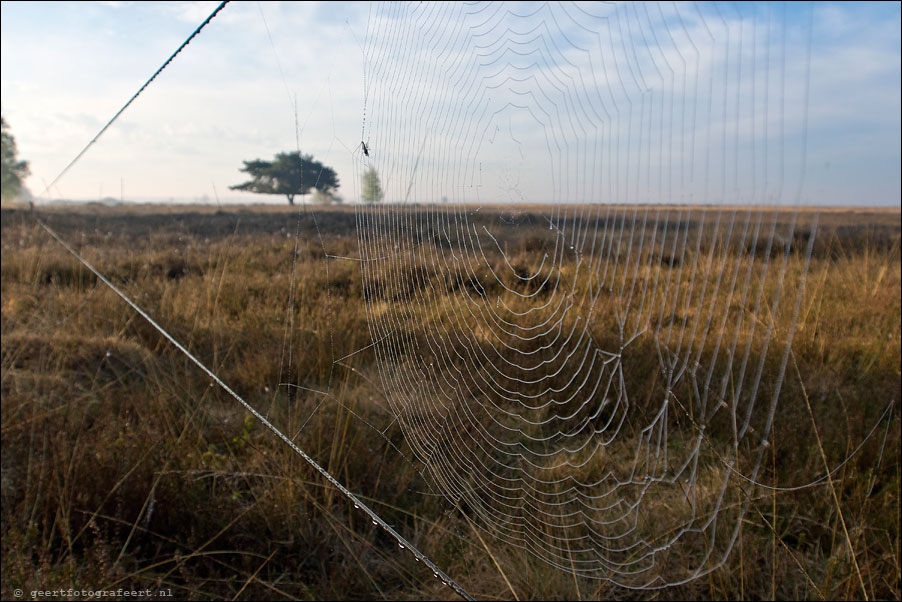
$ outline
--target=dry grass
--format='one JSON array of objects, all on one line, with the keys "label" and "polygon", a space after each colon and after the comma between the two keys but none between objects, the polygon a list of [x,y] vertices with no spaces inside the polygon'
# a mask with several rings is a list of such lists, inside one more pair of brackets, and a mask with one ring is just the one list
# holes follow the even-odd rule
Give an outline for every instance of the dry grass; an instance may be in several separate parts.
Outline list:
[{"label": "dry grass", "polygon": [[[834,498],[826,486],[779,494],[737,486],[730,492],[735,503],[750,503],[739,542],[723,568],[686,585],[655,592],[625,590],[603,582],[578,579],[482,532],[430,490],[386,404],[371,351],[349,354],[370,344],[359,267],[354,261],[326,260],[323,254],[358,255],[353,208],[320,209],[315,217],[273,208],[219,212],[201,208],[94,208],[50,211],[47,220],[219,375],[288,434],[479,599],[733,599],[887,599],[900,597],[900,234],[899,211],[823,212],[796,334],[790,367],[761,479],[795,485],[823,472],[823,461],[804,399],[808,399],[827,462],[836,466],[864,438],[890,400],[897,402],[888,431],[881,428],[833,478]],[[13,590],[171,588],[176,597],[191,599],[447,599],[455,596],[297,457],[251,419],[78,262],[46,236],[23,211],[2,210],[2,594],[9,599]],[[540,207],[506,208],[517,227],[498,236],[519,269],[535,269]],[[434,288],[434,323],[453,325],[451,297],[468,293],[468,282],[442,282]],[[644,508],[649,520],[677,505],[663,498]],[[699,481],[702,488],[720,477],[714,467]],[[286,381],[331,394],[278,386]],[[800,262],[787,272],[797,279]]]}]

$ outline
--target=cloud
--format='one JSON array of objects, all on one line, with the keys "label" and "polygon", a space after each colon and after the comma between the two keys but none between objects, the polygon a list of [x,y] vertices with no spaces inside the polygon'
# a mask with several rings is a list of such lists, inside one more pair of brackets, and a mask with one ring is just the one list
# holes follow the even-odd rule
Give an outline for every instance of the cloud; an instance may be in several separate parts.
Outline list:
[{"label": "cloud", "polygon": [[187,23],[198,25],[206,19],[220,3],[213,0],[208,1],[201,0],[197,1],[173,2],[155,2],[147,3],[150,7],[164,15]]},{"label": "cloud", "polygon": [[[487,189],[502,190],[512,181],[533,181],[529,191],[534,200],[605,200],[619,202],[693,200],[705,202],[797,202],[813,197],[804,188],[810,186],[818,202],[841,203],[858,198],[857,185],[865,173],[873,179],[872,167],[898,160],[899,86],[898,11],[887,19],[885,7],[689,4],[625,3],[596,12],[584,6],[529,5],[522,7],[507,3],[450,12],[446,7],[424,11],[388,8],[372,18],[367,53],[374,76],[371,84],[372,132],[381,148],[387,196],[401,200],[414,185],[416,199],[433,200],[448,193],[471,201]],[[805,167],[810,158],[832,157],[831,187],[825,187],[817,173]],[[898,169],[877,176],[887,183],[881,203],[897,203]],[[499,146],[490,142],[504,123],[513,125],[515,145]],[[521,148],[532,149],[531,159],[520,160]],[[438,142],[420,143],[423,131]]]},{"label": "cloud", "polygon": [[[358,142],[362,105],[362,54],[352,35],[352,27],[360,28],[358,8],[343,9],[344,18],[339,24],[310,21],[316,7],[265,4],[263,8],[285,78],[280,74],[258,5],[231,4],[170,65],[59,185],[68,196],[93,199],[99,189],[124,178],[133,194],[143,197],[192,197],[209,190],[211,181],[219,182],[221,190],[238,178],[241,160],[295,148],[294,101],[296,97],[302,150],[344,165],[339,170],[350,171],[351,150]],[[171,34],[185,31],[180,22],[192,21],[195,27],[216,3],[162,4],[150,7],[126,5],[68,14],[68,38],[48,33],[64,26],[51,23],[42,32],[40,20],[29,21],[33,29],[5,27],[19,16],[3,4],[3,104],[24,158],[31,160],[33,175],[28,185],[39,191],[62,168],[182,40]],[[117,34],[137,19],[154,26],[124,46]],[[37,57],[28,52],[20,64],[10,60],[17,45],[43,49]],[[172,39],[164,52],[144,44],[164,34]],[[113,25],[98,32],[98,24]]]},{"label": "cloud", "polygon": [[[804,140],[811,164],[832,169],[807,170],[807,189],[832,203],[852,199],[861,176],[883,182],[881,202],[897,202],[899,142],[899,10],[880,5],[818,4],[806,10],[688,3],[593,5],[478,5],[422,3],[372,9],[363,3],[230,3],[174,61],[61,184],[67,194],[87,199],[125,179],[138,197],[195,197],[239,180],[241,160],[293,149],[298,131],[301,149],[339,171],[345,198],[354,198],[361,165],[360,137],[374,149],[369,161],[381,170],[387,193],[403,199],[409,189],[421,200],[446,196],[450,185],[466,196],[478,176],[483,186],[511,194],[511,181],[529,198],[655,199],[732,193],[737,186],[763,195],[766,164],[801,178]],[[204,18],[216,7],[216,2],[146,3],[123,2],[81,7],[3,3],[3,108],[23,155],[32,165],[31,188],[41,189]],[[755,170],[735,171],[755,158]]]}]

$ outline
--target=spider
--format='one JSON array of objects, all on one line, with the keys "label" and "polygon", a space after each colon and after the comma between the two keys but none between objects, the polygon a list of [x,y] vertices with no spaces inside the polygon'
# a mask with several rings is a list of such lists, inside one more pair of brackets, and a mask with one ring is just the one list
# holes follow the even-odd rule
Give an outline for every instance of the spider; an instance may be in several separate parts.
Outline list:
[{"label": "spider", "polygon": [[361,142],[361,147],[363,152],[366,157],[369,157],[369,149],[366,143],[362,141]]}]

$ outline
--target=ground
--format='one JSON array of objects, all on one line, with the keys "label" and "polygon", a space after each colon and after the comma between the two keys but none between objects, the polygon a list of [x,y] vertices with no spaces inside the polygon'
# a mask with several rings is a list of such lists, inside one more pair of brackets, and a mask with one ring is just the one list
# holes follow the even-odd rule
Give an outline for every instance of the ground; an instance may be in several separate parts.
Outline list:
[{"label": "ground", "polygon": [[[477,598],[563,599],[590,598],[733,598],[824,599],[899,598],[900,367],[900,213],[895,210],[821,210],[784,387],[760,480],[781,485],[805,484],[862,447],[827,482],[797,491],[741,490],[749,505],[738,542],[724,567],[687,584],[658,591],[624,589],[604,581],[576,578],[485,532],[433,491],[388,405],[372,349],[366,303],[392,303],[361,278],[360,258],[359,215],[354,207],[75,207],[42,209],[37,214],[210,368]],[[454,594],[261,425],[44,231],[27,209],[2,209],[2,596],[54,589],[171,589],[175,598],[334,599],[454,599]],[[527,265],[542,246],[548,209],[537,205],[482,209],[473,220],[494,224],[500,246]],[[489,294],[480,283],[442,281],[435,307],[464,295]],[[414,221],[431,207],[414,205],[402,215]],[[799,231],[810,228],[813,212],[804,211]],[[647,512],[667,512],[665,501]],[[880,418],[894,399],[889,420]]]}]

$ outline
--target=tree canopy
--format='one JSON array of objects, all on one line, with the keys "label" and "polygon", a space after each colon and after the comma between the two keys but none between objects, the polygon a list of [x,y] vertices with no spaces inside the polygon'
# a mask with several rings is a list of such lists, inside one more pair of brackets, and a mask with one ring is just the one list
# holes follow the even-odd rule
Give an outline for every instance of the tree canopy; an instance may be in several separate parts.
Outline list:
[{"label": "tree canopy", "polygon": [[2,186],[0,186],[3,201],[11,200],[16,197],[22,189],[24,180],[30,173],[27,161],[17,161],[17,149],[14,137],[9,131],[9,127],[4,118],[0,115],[0,131],[2,131]]},{"label": "tree canopy", "polygon": [[312,155],[306,155],[293,150],[293,152],[276,154],[273,161],[257,159],[243,162],[245,166],[239,170],[249,174],[253,179],[229,188],[233,190],[239,190],[263,194],[285,195],[292,206],[296,195],[306,195],[312,188],[322,193],[328,193],[339,187],[339,180],[334,170],[313,159]]},{"label": "tree canopy", "polygon": [[384,197],[378,172],[375,168],[370,167],[363,173],[361,186],[362,190],[362,200],[366,202],[373,203],[382,201]]}]

